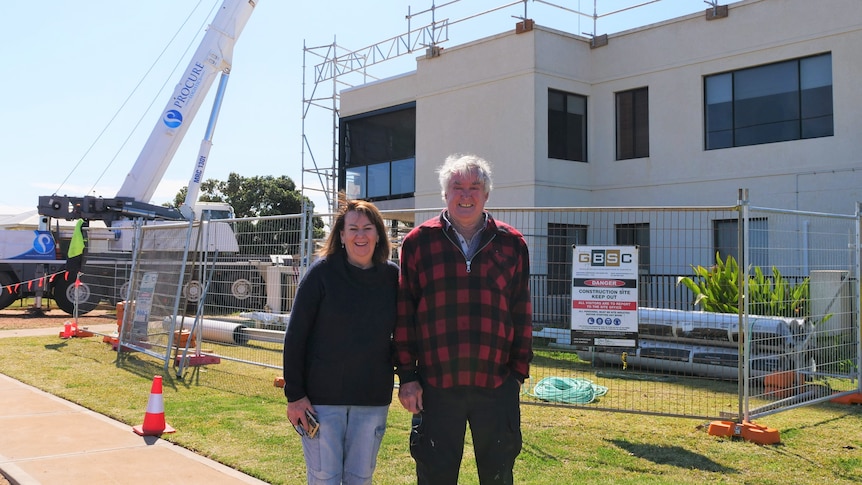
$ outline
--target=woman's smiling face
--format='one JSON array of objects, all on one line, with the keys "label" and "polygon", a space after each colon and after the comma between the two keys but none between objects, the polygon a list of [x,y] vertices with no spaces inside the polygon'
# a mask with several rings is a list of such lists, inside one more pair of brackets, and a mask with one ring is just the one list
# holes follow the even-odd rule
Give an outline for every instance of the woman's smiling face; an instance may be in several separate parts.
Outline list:
[{"label": "woman's smiling face", "polygon": [[371,266],[374,253],[378,239],[377,231],[375,226],[363,212],[351,211],[345,214],[345,223],[344,228],[341,232],[341,239],[347,254],[348,261],[355,266],[362,268],[367,268]]}]

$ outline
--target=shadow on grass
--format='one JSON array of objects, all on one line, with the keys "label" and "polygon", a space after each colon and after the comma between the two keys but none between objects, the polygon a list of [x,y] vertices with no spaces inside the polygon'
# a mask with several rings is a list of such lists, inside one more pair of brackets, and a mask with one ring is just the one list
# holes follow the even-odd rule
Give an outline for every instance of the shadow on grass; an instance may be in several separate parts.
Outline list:
[{"label": "shadow on grass", "polygon": [[657,464],[668,465],[686,469],[696,469],[709,472],[730,473],[738,473],[738,470],[717,463],[704,456],[677,446],[671,446],[636,443],[623,440],[607,440],[611,443],[635,456]]}]

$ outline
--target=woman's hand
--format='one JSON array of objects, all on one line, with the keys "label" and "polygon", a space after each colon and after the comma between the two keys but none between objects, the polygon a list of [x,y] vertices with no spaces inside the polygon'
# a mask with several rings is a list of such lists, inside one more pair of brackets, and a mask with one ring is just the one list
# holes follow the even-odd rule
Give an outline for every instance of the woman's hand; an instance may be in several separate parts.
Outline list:
[{"label": "woman's hand", "polygon": [[307,396],[297,401],[289,402],[287,406],[287,416],[290,422],[294,426],[302,426],[306,433],[310,433],[311,427],[305,415],[306,411],[310,412],[311,414],[316,415],[316,413]]}]

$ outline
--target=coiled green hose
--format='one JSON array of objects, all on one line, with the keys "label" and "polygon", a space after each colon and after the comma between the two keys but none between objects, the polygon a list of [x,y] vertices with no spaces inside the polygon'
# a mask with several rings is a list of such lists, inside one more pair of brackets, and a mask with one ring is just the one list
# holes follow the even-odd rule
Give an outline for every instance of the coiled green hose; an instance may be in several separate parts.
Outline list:
[{"label": "coiled green hose", "polygon": [[604,395],[609,391],[607,387],[597,385],[587,379],[580,378],[548,377],[542,379],[534,386],[532,392],[527,395],[546,401],[573,404],[585,404],[592,403],[595,399]]}]

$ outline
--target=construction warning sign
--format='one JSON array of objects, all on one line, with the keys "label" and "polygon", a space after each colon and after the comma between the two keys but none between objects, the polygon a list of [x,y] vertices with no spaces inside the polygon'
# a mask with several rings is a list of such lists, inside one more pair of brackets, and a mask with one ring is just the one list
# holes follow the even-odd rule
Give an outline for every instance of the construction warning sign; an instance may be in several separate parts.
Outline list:
[{"label": "construction warning sign", "polygon": [[638,255],[637,248],[633,246],[573,246],[572,297],[572,306],[571,325],[573,344],[577,345],[635,347],[637,342],[638,320],[637,314],[638,296]]}]

